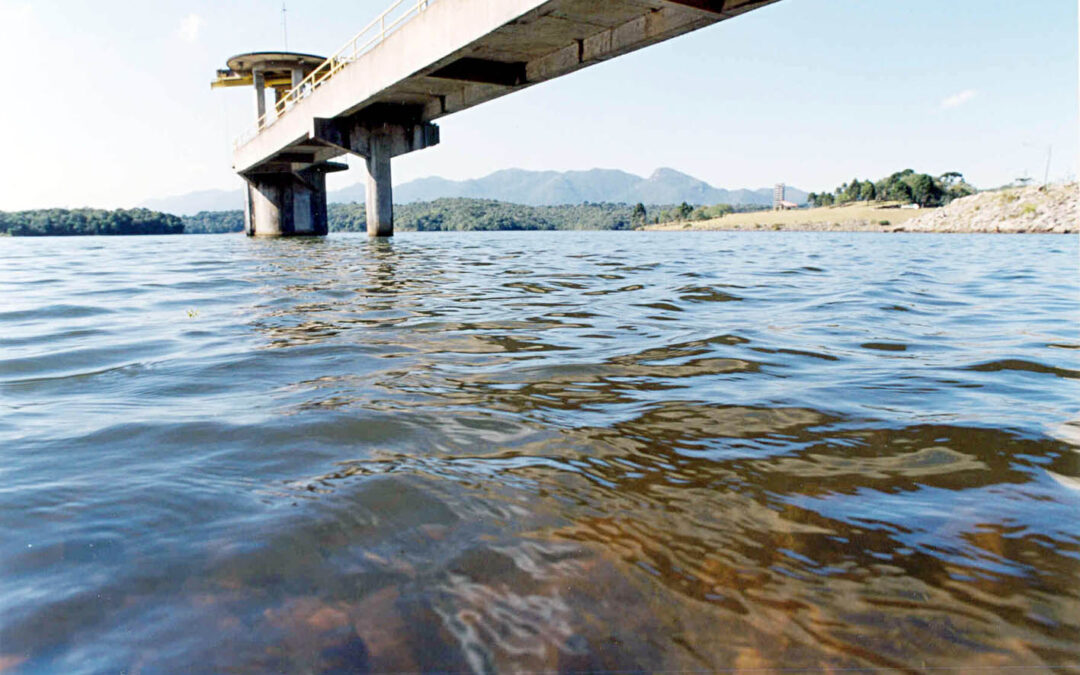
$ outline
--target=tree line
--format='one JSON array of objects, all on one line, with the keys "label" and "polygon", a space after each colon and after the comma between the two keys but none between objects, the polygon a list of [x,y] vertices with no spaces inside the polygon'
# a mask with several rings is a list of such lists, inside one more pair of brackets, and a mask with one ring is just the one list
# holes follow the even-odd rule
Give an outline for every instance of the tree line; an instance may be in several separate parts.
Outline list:
[{"label": "tree line", "polygon": [[[587,202],[575,205],[531,206],[491,200],[467,198],[445,198],[432,201],[394,205],[395,230],[400,231],[485,231],[534,230],[628,230],[653,222],[718,217],[735,209],[729,205],[695,207],[684,203],[680,205],[655,205]],[[183,218],[186,233],[218,233],[243,231],[244,223],[242,210],[217,212],[203,212]],[[335,204],[328,205],[329,230],[335,232],[366,232],[366,208],[361,203]]]},{"label": "tree line", "polygon": [[694,221],[698,221],[721,218],[728,214],[769,210],[769,206],[754,204],[738,204],[734,205],[723,203],[705,206],[696,206],[683,202],[677,206],[666,209],[662,208],[654,210],[653,215],[643,217],[643,223],[660,223]]},{"label": "tree line", "polygon": [[12,212],[0,212],[0,234],[15,236],[127,235],[183,234],[184,225],[180,217],[141,208],[127,210],[75,209],[49,209]]},{"label": "tree line", "polygon": [[922,207],[934,207],[946,205],[953,200],[976,193],[975,189],[965,181],[963,175],[958,172],[948,172],[936,177],[923,173],[917,173],[910,169],[906,169],[874,182],[869,180],[861,181],[856,178],[839,186],[833,192],[813,193],[808,194],[808,202],[815,207],[839,205],[861,201],[895,201],[918,204]]},{"label": "tree line", "polygon": [[[498,231],[521,230],[627,230],[645,224],[649,209],[640,204],[633,206],[620,203],[597,203],[585,202],[577,205],[531,206],[491,200],[466,198],[445,198],[432,201],[394,205],[395,228],[404,231]],[[366,211],[362,204],[330,204],[329,217],[331,231],[366,231]]]},{"label": "tree line", "polygon": [[202,211],[194,215],[181,217],[185,228],[184,232],[188,234],[210,234],[240,232],[244,231],[244,215],[242,210],[232,210],[228,211]]},{"label": "tree line", "polygon": [[[400,231],[486,231],[535,230],[628,230],[652,223],[717,218],[729,213],[766,208],[754,205],[733,205],[694,206],[684,202],[678,205],[655,205],[587,202],[577,205],[531,206],[491,200],[467,198],[441,198],[433,201],[394,205],[395,230]],[[204,212],[183,218],[187,233],[219,233],[244,231],[243,211]],[[336,232],[366,232],[366,209],[362,203],[335,204],[328,205],[329,230]]]},{"label": "tree line", "polygon": [[[684,202],[678,205],[655,205],[587,202],[575,205],[531,206],[491,200],[466,198],[445,198],[432,201],[394,205],[395,228],[400,231],[606,230],[629,230],[651,223],[715,218],[737,211],[761,209],[761,206],[719,204],[710,206],[695,206]],[[222,211],[206,211],[183,217],[142,209],[121,210],[77,209],[49,209],[9,213],[0,212],[0,234],[32,236],[156,234],[197,234],[243,232],[244,216],[242,210]],[[329,230],[339,232],[366,232],[366,210],[362,203],[328,205]]]}]

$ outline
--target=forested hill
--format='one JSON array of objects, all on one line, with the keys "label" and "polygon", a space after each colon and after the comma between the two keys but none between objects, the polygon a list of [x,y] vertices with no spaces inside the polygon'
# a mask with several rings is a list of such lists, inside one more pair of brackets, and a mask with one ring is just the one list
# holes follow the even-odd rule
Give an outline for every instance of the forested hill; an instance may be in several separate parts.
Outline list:
[{"label": "forested hill", "polygon": [[[402,231],[483,231],[506,230],[610,230],[631,229],[636,225],[645,223],[646,209],[642,205],[635,216],[635,207],[624,204],[595,203],[561,206],[533,206],[481,199],[459,198],[445,198],[427,202],[394,205],[395,228]],[[338,232],[355,232],[366,231],[366,211],[362,204],[331,204],[329,212],[330,230]]]},{"label": "forested hill", "polygon": [[134,235],[183,234],[184,225],[180,217],[141,208],[127,210],[73,209],[50,209],[15,212],[0,212],[0,235],[25,236],[121,235]]},{"label": "forested hill", "polygon": [[[447,198],[426,202],[394,205],[395,227],[396,231],[480,231],[503,230],[626,230],[650,223],[684,219],[696,220],[713,217],[736,210],[726,204],[695,208],[685,203],[676,206],[660,205],[593,203],[558,206],[531,206],[490,200],[461,198]],[[243,212],[235,211],[203,212],[183,218],[187,234],[237,232],[243,231]],[[366,214],[363,204],[329,204],[329,228],[331,232],[366,232]]]}]

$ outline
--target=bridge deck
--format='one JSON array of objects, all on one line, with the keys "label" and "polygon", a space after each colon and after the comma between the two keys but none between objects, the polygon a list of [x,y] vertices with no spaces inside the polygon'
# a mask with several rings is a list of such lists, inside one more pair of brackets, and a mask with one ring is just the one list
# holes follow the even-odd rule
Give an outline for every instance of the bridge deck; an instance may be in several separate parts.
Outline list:
[{"label": "bridge deck", "polygon": [[417,3],[414,17],[290,105],[285,113],[234,150],[234,168],[241,173],[268,171],[298,171],[345,153],[339,146],[323,142],[316,131],[316,119],[343,119],[365,116],[392,123],[397,115],[411,123],[431,121],[521,89],[662,41],[774,2],[769,0],[425,0]]}]

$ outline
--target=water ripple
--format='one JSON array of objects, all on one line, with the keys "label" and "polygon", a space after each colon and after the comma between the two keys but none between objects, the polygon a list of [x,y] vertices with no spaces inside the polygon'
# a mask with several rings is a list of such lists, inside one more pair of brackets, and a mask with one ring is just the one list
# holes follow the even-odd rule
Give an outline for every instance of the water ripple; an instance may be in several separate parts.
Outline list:
[{"label": "water ripple", "polygon": [[1080,368],[1080,293],[1076,238],[774,233],[520,233],[403,235],[388,243],[337,235],[318,241],[261,241],[236,236],[0,239],[0,498],[0,671],[57,673],[136,672],[596,671],[1052,668],[1080,663],[1080,526],[1080,444],[1076,384]]}]

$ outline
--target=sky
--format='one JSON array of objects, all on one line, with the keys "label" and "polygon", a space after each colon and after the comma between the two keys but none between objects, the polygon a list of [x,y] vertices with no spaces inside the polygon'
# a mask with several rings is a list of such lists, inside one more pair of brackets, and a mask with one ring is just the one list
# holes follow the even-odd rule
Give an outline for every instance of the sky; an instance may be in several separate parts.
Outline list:
[{"label": "sky", "polygon": [[[394,183],[435,175],[457,180],[480,177],[504,168],[555,170],[614,168],[645,176],[659,167],[672,167],[722,188],[759,188],[781,182],[810,191],[828,190],[853,177],[876,179],[906,167],[934,174],[960,170],[976,187],[994,187],[1024,176],[1041,182],[1048,166],[1051,181],[1076,178],[1078,151],[1078,3],[1074,0],[783,0],[773,5],[441,119],[441,144],[394,160]],[[231,141],[254,122],[254,95],[247,89],[210,90],[209,83],[231,54],[285,47],[280,0],[162,0],[133,2],[74,0],[0,0],[0,61],[7,64],[0,120],[6,156],[0,168],[0,211],[55,207],[132,207],[146,199],[242,185],[231,169]],[[332,53],[388,4],[389,0],[290,0],[287,15],[287,48],[321,55]],[[359,169],[329,176],[331,190],[362,180]]]}]

